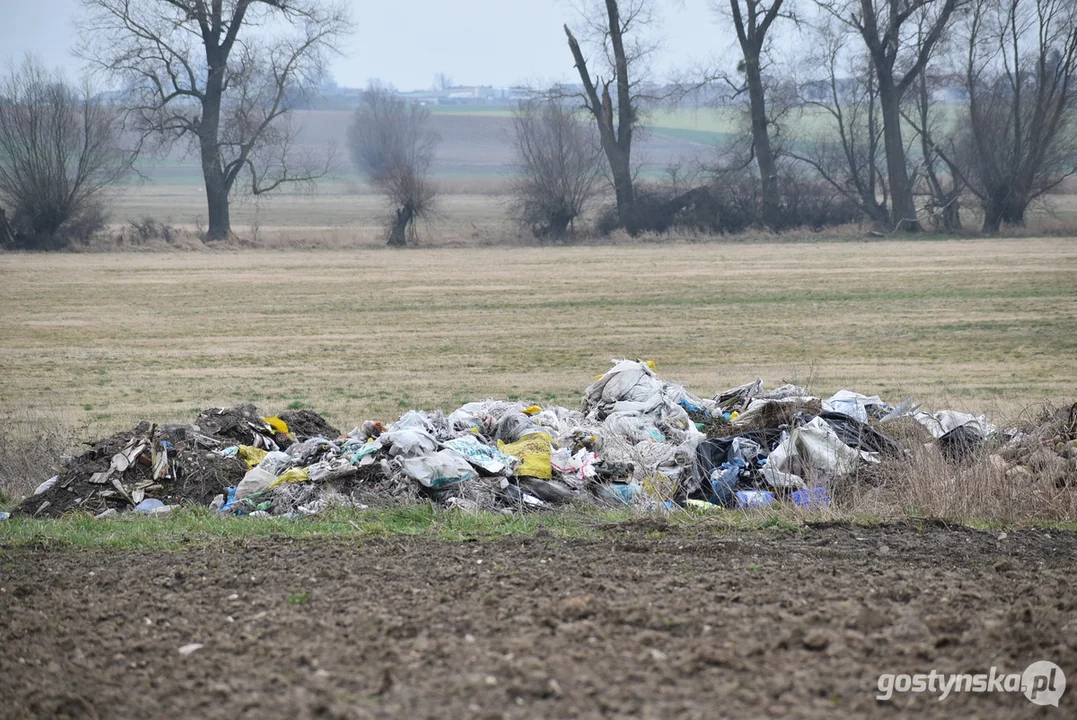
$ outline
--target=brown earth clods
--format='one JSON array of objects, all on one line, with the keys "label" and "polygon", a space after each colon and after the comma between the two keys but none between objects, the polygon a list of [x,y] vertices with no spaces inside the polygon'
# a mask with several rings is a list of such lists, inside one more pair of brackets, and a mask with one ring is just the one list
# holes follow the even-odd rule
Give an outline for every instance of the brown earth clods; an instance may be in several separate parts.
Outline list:
[{"label": "brown earth clods", "polygon": [[[59,517],[72,512],[86,512],[96,515],[107,510],[126,511],[137,505],[141,498],[150,497],[176,504],[209,505],[214,498],[238,484],[249,467],[238,457],[223,457],[216,451],[235,444],[266,446],[267,440],[282,448],[312,437],[337,438],[341,433],[315,412],[305,409],[281,413],[279,418],[288,424],[290,435],[276,432],[253,404],[242,404],[229,408],[213,408],[202,411],[193,425],[174,423],[158,425],[144,421],[132,428],[89,444],[89,449],[75,457],[59,458],[55,467],[41,469],[41,481],[54,471],[57,481],[45,491],[24,498],[12,514],[39,517]],[[117,464],[117,454],[127,456]]]},{"label": "brown earth clods", "polygon": [[[897,716],[900,709],[935,717],[1074,717],[1077,693],[1071,686],[1058,708],[1033,706],[1021,693],[955,694],[940,702],[935,695],[897,694],[889,703],[876,700],[880,673],[1021,673],[1032,661],[1051,660],[1077,681],[1077,534],[1042,530],[984,532],[935,524],[880,527],[826,526],[717,535],[671,530],[659,520],[608,528],[603,539],[587,540],[539,536],[454,543],[419,537],[357,542],[262,540],[169,552],[100,552],[0,546],[0,713],[7,717],[282,717],[594,717]],[[193,642],[203,646],[184,656],[179,650]]]}]

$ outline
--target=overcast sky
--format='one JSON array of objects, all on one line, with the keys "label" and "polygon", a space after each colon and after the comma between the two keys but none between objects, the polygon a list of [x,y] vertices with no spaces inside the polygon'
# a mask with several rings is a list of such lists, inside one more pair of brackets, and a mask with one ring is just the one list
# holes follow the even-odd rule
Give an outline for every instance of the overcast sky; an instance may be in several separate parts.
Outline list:
[{"label": "overcast sky", "polygon": [[[405,90],[431,87],[434,74],[443,71],[458,84],[506,85],[523,82],[571,79],[573,70],[562,27],[566,21],[573,25],[577,17],[569,0],[350,0],[356,32],[344,42],[347,55],[333,62],[332,74],[340,85],[362,86],[375,77]],[[0,0],[0,61],[18,60],[25,52],[35,53],[49,65],[77,73],[81,64],[70,53],[77,37],[73,23],[80,10],[79,0]],[[663,48],[655,63],[660,72],[728,54],[732,38],[718,25],[707,0],[676,0],[664,2],[661,30]]]}]

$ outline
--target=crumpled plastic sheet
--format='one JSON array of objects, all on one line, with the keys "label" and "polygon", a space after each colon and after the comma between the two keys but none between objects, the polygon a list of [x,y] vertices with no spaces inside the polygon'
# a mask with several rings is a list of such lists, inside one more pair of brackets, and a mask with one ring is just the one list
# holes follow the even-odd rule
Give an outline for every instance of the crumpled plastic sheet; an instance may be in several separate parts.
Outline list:
[{"label": "crumpled plastic sheet", "polygon": [[831,412],[835,412],[850,416],[862,422],[867,422],[870,413],[873,408],[877,408],[883,411],[878,417],[884,416],[889,409],[879,396],[868,396],[847,390],[841,390],[822,402],[823,409]]},{"label": "crumpled plastic sheet", "polygon": [[777,447],[770,452],[763,476],[772,487],[803,489],[807,486],[804,480],[811,480],[816,487],[839,476],[853,472],[861,460],[873,463],[879,462],[877,454],[859,451],[844,444],[833,429],[823,419],[816,417],[804,425],[794,428],[784,435]]},{"label": "crumpled plastic sheet", "polygon": [[966,428],[980,434],[983,439],[998,431],[996,427],[988,421],[985,416],[975,416],[971,414],[948,410],[943,410],[934,413],[918,412],[914,415],[915,419],[930,432],[932,436],[938,439],[958,428]]}]

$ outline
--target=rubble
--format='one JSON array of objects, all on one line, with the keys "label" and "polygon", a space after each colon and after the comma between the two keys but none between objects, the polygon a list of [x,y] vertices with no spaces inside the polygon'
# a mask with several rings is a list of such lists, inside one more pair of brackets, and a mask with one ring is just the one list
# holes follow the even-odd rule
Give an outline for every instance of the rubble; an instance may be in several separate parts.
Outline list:
[{"label": "rubble", "polygon": [[88,450],[59,464],[37,490],[11,511],[16,516],[55,517],[78,511],[104,518],[127,512],[162,515],[179,505],[207,506],[227,515],[311,515],[334,505],[366,506],[422,498],[464,510],[491,509],[509,512],[577,503],[622,504],[655,509],[681,506],[741,508],[788,502],[804,506],[829,505],[835,488],[857,478],[869,478],[881,462],[900,462],[908,451],[927,444],[955,464],[981,456],[993,471],[1011,478],[1046,477],[1060,487],[1077,483],[1077,404],[1004,432],[983,418],[953,411],[921,412],[910,399],[892,408],[880,398],[844,390],[824,400],[793,384],[767,390],[761,379],[703,398],[659,377],[653,363],[621,359],[586,389],[580,409],[495,400],[471,401],[450,413],[410,410],[388,426],[369,419],[344,435],[312,410],[295,410],[268,417],[252,404],[201,411],[193,424],[141,424],[90,444]]}]

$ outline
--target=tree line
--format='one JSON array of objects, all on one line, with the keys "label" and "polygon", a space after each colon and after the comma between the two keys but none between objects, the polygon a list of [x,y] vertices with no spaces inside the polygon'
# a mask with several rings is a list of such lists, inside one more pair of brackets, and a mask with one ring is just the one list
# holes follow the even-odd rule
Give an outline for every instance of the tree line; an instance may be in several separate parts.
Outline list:
[{"label": "tree line", "polygon": [[[580,83],[535,91],[513,114],[515,165],[510,209],[518,224],[541,237],[564,237],[610,191],[614,202],[599,212],[597,230],[622,228],[631,235],[681,226],[728,233],[750,227],[780,230],[866,221],[885,233],[961,229],[962,209],[977,211],[985,233],[1025,223],[1030,206],[1077,171],[1077,110],[1073,83],[1077,66],[1077,4],[1072,0],[713,0],[711,8],[736,37],[735,62],[692,70],[661,84],[652,76],[659,0],[591,0],[565,29],[566,52]],[[332,157],[302,151],[291,112],[314,88],[352,23],[343,5],[325,0],[83,0],[87,13],[77,54],[124,87],[124,107],[99,104],[87,86],[75,86],[28,60],[0,85],[0,244],[28,247],[56,247],[104,225],[102,205],[107,188],[132,170],[138,153],[181,147],[198,156],[205,184],[209,241],[230,235],[229,202],[239,191],[259,195],[289,184],[315,182],[332,171]],[[352,164],[392,203],[386,240],[397,247],[415,238],[415,222],[432,214],[437,188],[429,176],[438,141],[427,107],[409,103],[384,87],[365,91],[347,135]],[[670,171],[668,181],[641,180],[634,145],[652,110],[687,101],[703,90],[741,107],[740,139],[720,153],[705,153]]]}]

